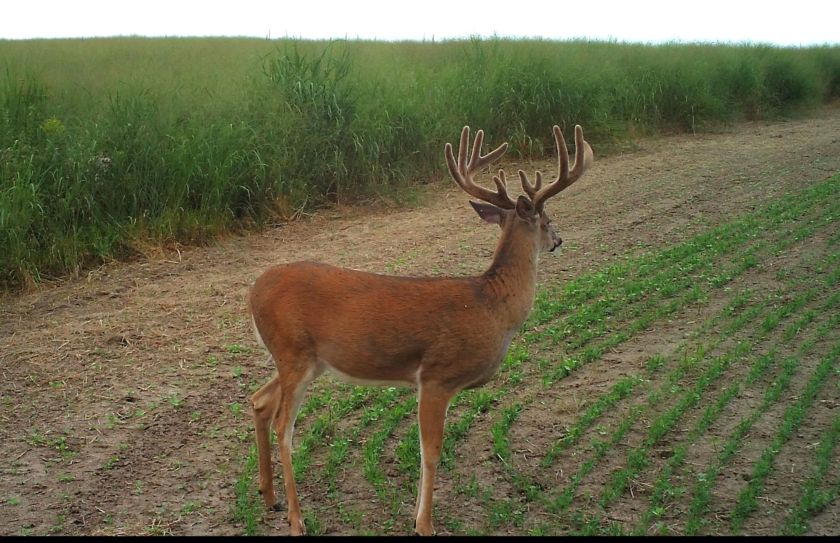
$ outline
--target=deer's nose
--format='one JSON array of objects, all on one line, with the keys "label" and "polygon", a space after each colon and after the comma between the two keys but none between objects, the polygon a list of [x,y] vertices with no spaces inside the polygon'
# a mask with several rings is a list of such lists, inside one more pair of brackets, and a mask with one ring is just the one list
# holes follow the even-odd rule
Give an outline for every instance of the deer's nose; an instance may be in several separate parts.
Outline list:
[{"label": "deer's nose", "polygon": [[558,237],[552,248],[551,247],[550,252],[553,252],[556,248],[561,246],[562,242],[562,239]]}]

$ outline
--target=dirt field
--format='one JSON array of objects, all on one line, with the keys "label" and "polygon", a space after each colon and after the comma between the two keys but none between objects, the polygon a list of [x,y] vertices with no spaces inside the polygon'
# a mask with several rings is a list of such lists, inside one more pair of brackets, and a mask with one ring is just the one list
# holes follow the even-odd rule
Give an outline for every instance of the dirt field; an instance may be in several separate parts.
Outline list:
[{"label": "dirt field", "polygon": [[[226,240],[212,247],[183,249],[135,263],[110,263],[79,278],[44,286],[37,291],[0,298],[0,469],[0,534],[241,534],[244,526],[233,519],[234,486],[253,441],[249,402],[250,391],[268,380],[272,371],[255,342],[245,315],[246,286],[265,268],[276,263],[309,259],[375,272],[417,275],[478,274],[488,265],[499,231],[478,220],[441,166],[440,179],[419,190],[419,206],[334,209],[254,235]],[[840,109],[831,107],[813,119],[742,124],[719,134],[686,135],[639,141],[637,150],[616,156],[598,157],[586,177],[549,203],[564,249],[540,259],[540,283],[557,286],[623,258],[674,245],[782,195],[840,171]],[[522,412],[511,430],[515,468],[550,488],[551,478],[526,456],[539,456],[595,398],[657,351],[666,353],[723,304],[712,299],[699,313],[686,311],[657,322],[648,330],[558,382],[545,397]],[[487,523],[487,503],[459,492],[469,478],[498,496],[517,494],[491,449],[490,429],[499,419],[499,409],[536,392],[524,386],[481,415],[457,450],[454,468],[441,471],[436,492],[436,526],[439,533],[526,533],[550,516],[548,512],[524,513],[524,522]],[[324,483],[314,476],[299,481],[303,510],[316,510],[324,534],[358,533],[338,513],[345,505],[363,517],[361,528],[377,533],[404,533],[410,526],[412,500],[399,504],[396,525],[391,521],[393,504],[385,504],[361,474],[362,458],[353,452],[343,468],[339,499],[327,498]],[[743,527],[744,534],[773,534],[779,527],[773,520],[795,503],[805,455],[813,451],[819,427],[812,424],[790,439],[793,445],[776,461],[793,475],[768,479],[762,506]],[[750,430],[751,441],[713,488],[712,512],[728,510],[782,413],[770,409]],[[647,506],[638,500],[653,484],[642,477],[624,494],[593,512],[630,530]],[[614,472],[609,456],[577,486],[576,500],[600,494]],[[840,505],[835,501],[811,521],[809,534],[840,534]],[[408,476],[391,467],[395,448],[415,419],[407,417],[384,445],[385,473],[404,480]],[[686,463],[705,467],[720,450],[714,439],[704,439],[688,449]],[[558,485],[579,469],[582,459],[568,452],[555,463]],[[746,278],[754,292],[775,287],[779,274],[759,269]],[[260,521],[259,531],[269,534],[289,532],[282,513],[270,513]],[[688,504],[677,501],[666,517],[673,533],[681,533]],[[631,428],[616,447],[625,451],[643,442],[644,426]],[[830,421],[836,414],[830,392],[814,420]],[[716,435],[727,436],[739,419],[722,417],[715,425]],[[309,390],[313,394],[336,385],[324,377]],[[734,401],[746,409],[761,398],[739,395]],[[554,171],[548,161],[523,167]],[[315,452],[312,473],[325,461]],[[781,266],[794,255],[782,255],[772,265]],[[713,523],[702,532],[726,531]],[[634,407],[618,406],[616,418]],[[504,163],[510,173],[523,164]],[[308,418],[298,425],[298,432],[306,432]]]}]

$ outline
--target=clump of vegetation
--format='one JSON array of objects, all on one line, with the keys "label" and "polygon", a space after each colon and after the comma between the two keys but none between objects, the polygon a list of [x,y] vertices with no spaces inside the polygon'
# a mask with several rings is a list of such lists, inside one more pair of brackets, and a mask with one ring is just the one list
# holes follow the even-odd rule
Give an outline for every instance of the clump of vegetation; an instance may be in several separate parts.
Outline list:
[{"label": "clump of vegetation", "polygon": [[601,149],[639,134],[663,131],[695,131],[741,119],[766,118],[794,112],[840,96],[840,47],[793,49],[756,45],[640,45],[575,41],[475,39],[436,43],[316,42],[288,40],[115,38],[111,39],[0,42],[3,64],[0,79],[0,288],[16,288],[52,275],[71,274],[104,260],[129,256],[147,244],[199,243],[224,232],[256,226],[329,202],[348,201],[399,193],[399,187],[428,181],[440,171],[442,142],[454,140],[463,123],[483,128],[493,141],[511,141],[513,154],[535,158],[551,152],[550,124],[586,126],[588,140]]}]

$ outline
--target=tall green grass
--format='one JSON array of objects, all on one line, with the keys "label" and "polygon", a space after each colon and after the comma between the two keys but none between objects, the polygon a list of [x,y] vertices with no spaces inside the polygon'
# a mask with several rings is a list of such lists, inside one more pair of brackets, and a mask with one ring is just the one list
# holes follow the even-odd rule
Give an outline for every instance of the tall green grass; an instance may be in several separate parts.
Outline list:
[{"label": "tall green grass", "polygon": [[84,40],[0,41],[0,288],[16,288],[49,276],[69,274],[106,259],[126,257],[146,244],[198,243],[226,231],[248,228],[328,202],[361,200],[440,176],[442,142],[454,140],[462,124],[484,128],[492,142],[510,141],[512,154],[532,158],[551,152],[551,124],[585,126],[588,140],[601,148],[640,133],[698,130],[747,118],[765,118],[797,112],[840,96],[840,47],[792,49],[747,45],[637,45],[600,42],[480,39],[436,43],[316,42],[286,40],[116,38]]}]

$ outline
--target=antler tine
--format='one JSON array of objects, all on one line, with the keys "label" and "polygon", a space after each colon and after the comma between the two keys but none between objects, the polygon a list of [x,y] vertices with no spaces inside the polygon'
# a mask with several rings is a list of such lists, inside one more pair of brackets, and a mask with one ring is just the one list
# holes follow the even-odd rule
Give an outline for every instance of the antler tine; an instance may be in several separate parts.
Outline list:
[{"label": "antler tine", "polygon": [[460,141],[457,162],[450,143],[445,144],[444,154],[451,175],[461,189],[471,196],[505,209],[511,209],[515,208],[515,203],[507,194],[504,174],[501,169],[498,176],[492,177],[497,188],[496,192],[480,186],[473,181],[473,174],[501,157],[506,151],[508,144],[504,143],[489,153],[482,156],[480,152],[484,136],[483,130],[477,131],[471,155],[467,159],[467,153],[469,138],[469,127],[465,126],[462,130]]},{"label": "antler tine", "polygon": [[521,168],[518,172],[523,190],[533,202],[534,195],[539,191],[542,186],[542,175],[540,171],[535,171],[535,181],[534,185],[531,185],[526,173]]},{"label": "antler tine", "polygon": [[497,192],[506,196],[507,196],[506,183],[507,183],[504,171],[503,169],[499,169],[498,175],[493,176],[493,180],[497,187]]},{"label": "antler tine", "polygon": [[[565,189],[579,179],[594,160],[592,149],[584,139],[581,125],[575,125],[575,138],[576,148],[574,165],[570,169],[568,151],[560,126],[554,125],[553,129],[558,157],[558,163],[559,171],[556,179],[541,189],[535,188],[536,192],[531,198],[536,210],[541,213],[544,207],[545,201]],[[523,180],[523,188],[526,178],[522,172],[520,176]]]},{"label": "antler tine", "polygon": [[481,161],[481,148],[483,143],[484,135],[483,129],[479,129],[476,134],[473,144],[472,153],[471,151],[468,166],[468,171],[474,171]]},{"label": "antler tine", "polygon": [[[462,130],[459,143],[458,162],[458,171],[462,172],[467,170],[467,150],[469,138],[469,127],[465,126]],[[479,129],[479,134],[476,138],[483,138],[483,134]]]},{"label": "antler tine", "polygon": [[[572,167],[571,174],[575,180],[583,175],[584,171],[591,165],[594,160],[594,155],[590,145],[584,140],[582,128],[580,125],[575,125],[575,137],[576,149],[575,162]],[[559,127],[555,129],[559,132]],[[583,149],[582,154],[579,150]]]}]

